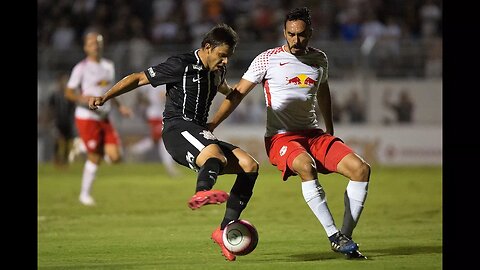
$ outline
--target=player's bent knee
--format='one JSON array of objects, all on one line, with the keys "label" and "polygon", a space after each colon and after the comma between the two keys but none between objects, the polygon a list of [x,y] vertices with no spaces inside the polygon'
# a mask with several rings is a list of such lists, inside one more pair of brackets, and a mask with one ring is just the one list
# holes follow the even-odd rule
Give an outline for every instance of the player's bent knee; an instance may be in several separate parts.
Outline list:
[{"label": "player's bent knee", "polygon": [[291,163],[292,165],[292,170],[299,175],[302,179],[306,179],[310,180],[314,178],[315,178],[317,172],[316,170],[316,166],[312,159],[312,158],[307,155],[300,155],[295,158],[295,160]]},{"label": "player's bent knee", "polygon": [[240,165],[243,171],[248,173],[249,172],[258,172],[259,170],[259,163],[255,160],[251,158],[249,159],[240,160]]},{"label": "player's bent knee", "polygon": [[369,164],[365,162],[360,162],[353,171],[352,176],[352,180],[362,181],[367,182],[365,181],[369,181],[371,170],[371,168]]}]

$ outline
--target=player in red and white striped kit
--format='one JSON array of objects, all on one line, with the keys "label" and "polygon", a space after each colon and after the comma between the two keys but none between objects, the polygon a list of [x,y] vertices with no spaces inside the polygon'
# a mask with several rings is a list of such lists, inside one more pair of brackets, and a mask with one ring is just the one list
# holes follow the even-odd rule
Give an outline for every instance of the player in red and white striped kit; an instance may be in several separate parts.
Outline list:
[{"label": "player in red and white striped kit", "polygon": [[[304,199],[324,228],[330,242],[332,251],[343,253],[349,258],[367,258],[358,251],[358,244],[352,240],[352,235],[363,209],[367,195],[371,166],[357,154],[339,138],[334,136],[330,93],[328,81],[328,61],[325,53],[308,45],[312,32],[310,12],[307,8],[296,8],[287,14],[284,23],[285,45],[264,51],[255,58],[239,82],[221,105],[208,127],[212,131],[235,109],[244,97],[258,84],[262,84],[265,96],[267,116],[265,139],[266,149],[270,162],[280,170],[284,181],[290,176],[299,175]],[[342,228],[338,229],[327,204],[325,192],[318,180],[318,173],[324,174],[335,173],[341,174],[349,179],[344,198],[345,202],[345,211]],[[326,129],[321,129],[316,111],[317,105],[322,115]]]},{"label": "player in red and white striped kit", "polygon": [[79,199],[81,203],[88,206],[92,206],[96,203],[91,195],[91,188],[96,176],[97,169],[105,154],[113,164],[120,161],[122,156],[121,149],[121,142],[116,130],[109,118],[109,114],[112,104],[118,108],[120,113],[124,116],[131,116],[131,109],[121,105],[118,100],[114,99],[99,110],[95,111],[89,110],[88,105],[88,97],[102,95],[113,85],[115,78],[115,72],[114,63],[110,60],[102,57],[103,47],[103,36],[96,32],[90,32],[85,35],[83,47],[86,57],[74,66],[67,84],[65,92],[66,98],[76,103],[75,118],[75,122],[78,133],[86,148],[87,152],[87,159],[83,171],[81,189]]}]

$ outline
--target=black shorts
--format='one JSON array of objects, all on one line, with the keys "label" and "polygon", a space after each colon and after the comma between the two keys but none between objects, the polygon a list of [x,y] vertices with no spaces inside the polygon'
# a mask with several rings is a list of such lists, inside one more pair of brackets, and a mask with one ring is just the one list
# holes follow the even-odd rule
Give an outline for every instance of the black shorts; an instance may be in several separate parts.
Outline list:
[{"label": "black shorts", "polygon": [[164,118],[164,123],[162,137],[165,147],[168,152],[176,162],[198,172],[199,168],[196,164],[196,160],[202,149],[211,144],[217,144],[225,154],[239,147],[229,143],[218,140],[207,128],[192,122],[181,119],[175,119],[165,120]]}]

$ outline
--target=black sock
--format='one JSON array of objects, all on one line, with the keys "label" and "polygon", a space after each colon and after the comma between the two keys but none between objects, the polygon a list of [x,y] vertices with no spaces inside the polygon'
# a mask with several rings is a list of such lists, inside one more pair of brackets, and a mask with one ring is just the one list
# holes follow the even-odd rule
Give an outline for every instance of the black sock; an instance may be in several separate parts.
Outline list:
[{"label": "black sock", "polygon": [[219,173],[223,167],[220,160],[216,158],[209,158],[200,169],[197,177],[196,192],[206,190],[211,190],[214,184],[215,184]]},{"label": "black sock", "polygon": [[258,172],[251,172],[249,173],[241,173],[237,174],[236,180],[231,190],[229,198],[227,201],[225,215],[220,227],[223,230],[227,224],[233,220],[238,220],[242,212],[247,205],[253,193],[255,182],[258,176]]}]

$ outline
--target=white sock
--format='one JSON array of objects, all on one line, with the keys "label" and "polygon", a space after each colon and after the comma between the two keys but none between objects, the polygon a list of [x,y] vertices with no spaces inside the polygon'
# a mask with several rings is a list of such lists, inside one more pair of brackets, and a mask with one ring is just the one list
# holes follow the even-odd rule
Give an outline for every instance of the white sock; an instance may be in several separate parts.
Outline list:
[{"label": "white sock", "polygon": [[362,212],[367,195],[368,187],[369,182],[365,182],[353,181],[350,180],[347,186],[344,196],[345,209],[343,222],[341,230],[342,233],[349,237],[352,237],[353,230],[354,230]]},{"label": "white sock", "polygon": [[162,140],[159,140],[158,145],[158,151],[163,164],[170,175],[174,176],[178,174],[178,172],[175,166],[175,162],[168,152],[167,151],[164,144]]},{"label": "white sock", "polygon": [[336,226],[332,215],[329,209],[327,204],[325,192],[319,183],[317,179],[308,181],[302,182],[302,192],[305,200],[313,212],[324,228],[328,237],[339,231]]},{"label": "white sock", "polygon": [[94,163],[89,160],[88,159],[85,163],[83,171],[82,181],[81,186],[81,195],[90,196],[91,187],[93,182],[95,179],[96,174],[98,166]]}]

